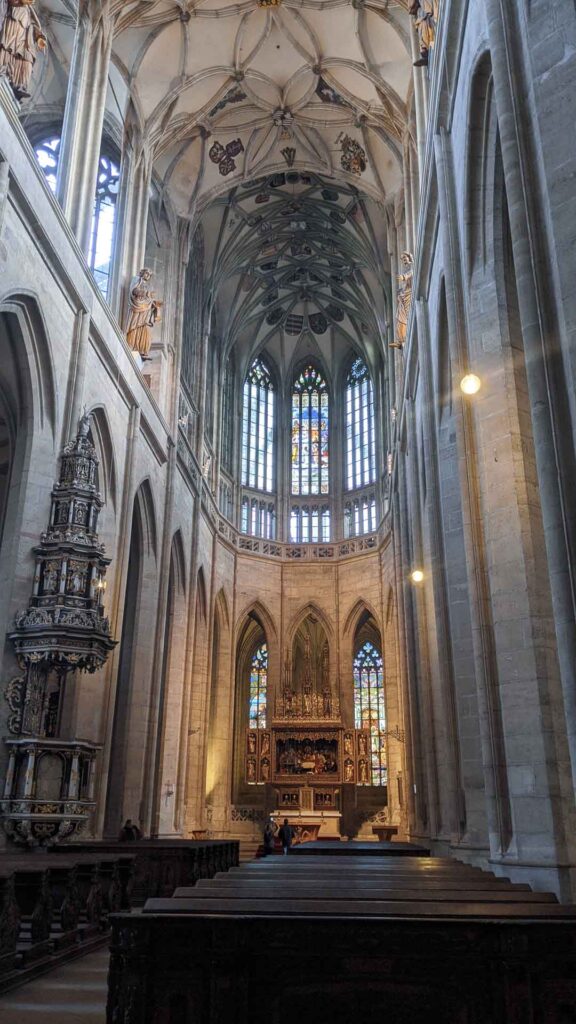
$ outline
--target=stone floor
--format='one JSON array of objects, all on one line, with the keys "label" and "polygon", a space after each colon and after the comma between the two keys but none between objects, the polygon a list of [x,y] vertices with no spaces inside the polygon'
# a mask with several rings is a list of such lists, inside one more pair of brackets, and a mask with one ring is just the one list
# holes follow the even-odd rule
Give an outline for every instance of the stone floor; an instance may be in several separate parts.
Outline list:
[{"label": "stone floor", "polygon": [[105,1024],[105,1015],[109,954],[108,949],[104,948],[73,961],[19,988],[0,997],[0,1024]]}]

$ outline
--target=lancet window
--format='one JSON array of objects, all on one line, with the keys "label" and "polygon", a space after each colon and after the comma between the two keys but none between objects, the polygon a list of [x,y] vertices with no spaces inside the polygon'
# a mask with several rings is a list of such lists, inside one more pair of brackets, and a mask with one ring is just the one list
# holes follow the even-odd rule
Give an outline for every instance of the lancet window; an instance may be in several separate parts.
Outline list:
[{"label": "lancet window", "polygon": [[[88,263],[100,291],[106,297],[108,289],[112,259],[117,199],[120,176],[119,167],[110,155],[104,151],[100,156],[88,257]],[[51,191],[56,193],[58,167],[60,155],[61,140],[59,136],[53,135],[36,144],[35,149],[36,156]]]},{"label": "lancet window", "polygon": [[329,491],[329,399],[327,383],[317,368],[309,364],[300,374],[294,383],[292,394],[291,463],[291,491],[293,495],[326,495]]},{"label": "lancet window", "polygon": [[98,287],[105,297],[108,292],[113,248],[117,200],[119,184],[119,168],[109,155],[102,153],[100,157],[88,260]]},{"label": "lancet window", "polygon": [[387,781],[386,754],[386,727],[383,664],[380,652],[370,641],[365,641],[359,649],[354,660],[354,693],[355,725],[357,729],[368,730],[370,737],[370,756],[369,775],[371,784],[378,786],[385,785]]},{"label": "lancet window", "polygon": [[372,382],[366,365],[361,358],[356,358],[351,366],[346,379],[345,392],[346,426],[346,489],[351,490],[371,484],[375,481],[376,473],[374,402]]},{"label": "lancet window", "polygon": [[249,690],[249,729],[261,729],[266,728],[267,720],[267,688],[268,654],[267,645],[264,641],[254,652],[250,665]]},{"label": "lancet window", "polygon": [[261,491],[272,492],[274,485],[275,390],[270,373],[265,363],[260,359],[255,359],[245,381],[243,395],[242,448],[242,486]]}]

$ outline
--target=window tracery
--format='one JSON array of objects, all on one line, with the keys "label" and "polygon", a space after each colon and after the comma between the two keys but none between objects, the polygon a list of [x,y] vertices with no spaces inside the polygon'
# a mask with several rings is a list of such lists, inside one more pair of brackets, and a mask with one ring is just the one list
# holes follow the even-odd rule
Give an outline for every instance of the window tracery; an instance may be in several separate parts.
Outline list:
[{"label": "window tracery", "polygon": [[242,485],[259,491],[272,492],[274,484],[275,389],[270,373],[265,363],[260,359],[255,359],[245,381],[243,395],[242,444]]},{"label": "window tracery", "polygon": [[[94,205],[88,259],[88,263],[100,292],[107,297],[113,249],[117,199],[120,179],[120,169],[109,153],[103,151],[100,156],[98,175]],[[35,153],[39,164],[43,171],[49,187],[56,194],[58,168],[60,156],[61,137],[53,134],[35,145]]]},{"label": "window tracery", "polygon": [[300,374],[294,383],[292,394],[292,450],[291,454],[292,478],[291,490],[293,495],[312,495],[329,494],[329,399],[327,383],[317,368],[310,363]]},{"label": "window tracery", "polygon": [[267,722],[267,688],[268,654],[267,645],[264,641],[254,652],[250,665],[249,690],[249,729],[265,729]]},{"label": "window tracery", "polygon": [[353,490],[374,483],[376,476],[374,405],[373,388],[368,369],[362,358],[356,358],[351,366],[346,379],[345,392],[346,422],[346,489]]},{"label": "window tracery", "polygon": [[88,262],[100,291],[106,298],[108,290],[113,250],[116,210],[120,176],[119,168],[108,154],[102,153],[100,157],[92,225]]},{"label": "window tracery", "polygon": [[330,541],[330,507],[326,505],[315,505],[293,505],[291,509],[290,524],[290,542],[295,543],[313,543]]},{"label": "window tracery", "polygon": [[383,663],[380,651],[369,641],[365,641],[357,652],[353,665],[354,675],[354,695],[355,725],[357,729],[368,730],[370,737],[370,784],[377,786],[385,785],[387,781],[386,752],[386,726]]}]

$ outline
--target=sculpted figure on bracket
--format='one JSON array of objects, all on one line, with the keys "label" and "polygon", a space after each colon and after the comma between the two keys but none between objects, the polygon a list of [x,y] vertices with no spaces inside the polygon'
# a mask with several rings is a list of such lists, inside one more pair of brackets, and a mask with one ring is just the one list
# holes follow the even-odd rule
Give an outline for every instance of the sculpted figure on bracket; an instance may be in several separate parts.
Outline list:
[{"label": "sculpted figure on bracket", "polygon": [[403,273],[398,276],[399,285],[397,295],[396,327],[395,338],[389,347],[401,349],[405,344],[412,297],[413,268],[414,258],[410,252],[404,251],[401,256],[401,261]]},{"label": "sculpted figure on bracket", "polygon": [[154,298],[154,292],[149,289],[149,282],[152,276],[152,271],[146,267],[140,270],[139,275],[132,280],[130,288],[130,303],[128,323],[126,331],[126,339],[131,349],[147,360],[151,344],[151,330],[160,319],[160,310],[163,304],[161,300]]},{"label": "sculpted figure on bracket", "polygon": [[415,26],[418,33],[420,49],[420,58],[414,62],[414,66],[421,67],[427,67],[429,62],[429,52],[435,41],[436,28],[438,17],[439,0],[414,0],[410,8],[409,14],[415,19]]},{"label": "sculpted figure on bracket", "polygon": [[18,100],[30,96],[28,89],[38,49],[44,50],[47,42],[39,20],[33,8],[34,0],[0,0],[0,74],[6,75]]}]

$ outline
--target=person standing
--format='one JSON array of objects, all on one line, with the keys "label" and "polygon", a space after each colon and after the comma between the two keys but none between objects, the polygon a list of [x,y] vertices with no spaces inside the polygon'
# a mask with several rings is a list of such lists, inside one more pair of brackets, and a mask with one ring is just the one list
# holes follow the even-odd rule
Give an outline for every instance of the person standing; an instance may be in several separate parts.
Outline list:
[{"label": "person standing", "polygon": [[294,830],[290,825],[286,817],[279,831],[279,838],[280,838],[284,855],[286,856],[292,844],[294,836]]},{"label": "person standing", "polygon": [[272,819],[270,819],[265,826],[263,839],[264,841],[264,857],[274,853],[275,839],[276,828]]}]

